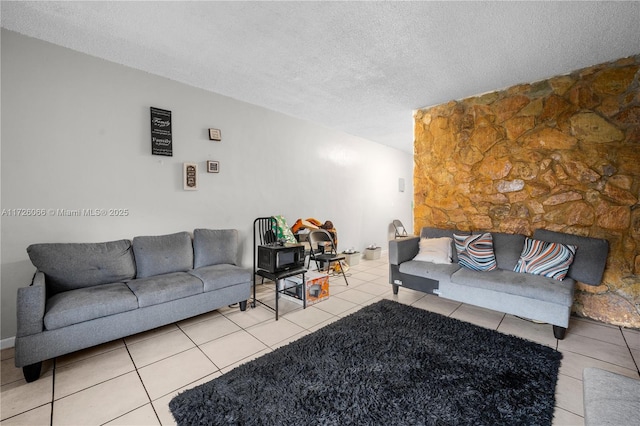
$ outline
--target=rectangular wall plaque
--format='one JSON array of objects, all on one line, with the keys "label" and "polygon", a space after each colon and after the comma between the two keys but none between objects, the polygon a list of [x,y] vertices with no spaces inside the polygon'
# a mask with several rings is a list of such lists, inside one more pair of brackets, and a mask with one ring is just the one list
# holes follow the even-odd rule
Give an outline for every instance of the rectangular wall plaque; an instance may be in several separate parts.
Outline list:
[{"label": "rectangular wall plaque", "polygon": [[208,160],[207,163],[207,172],[210,173],[219,173],[219,161],[212,161]]},{"label": "rectangular wall plaque", "polygon": [[221,131],[218,129],[210,128],[209,131],[209,139],[215,141],[221,141]]},{"label": "rectangular wall plaque", "polygon": [[150,107],[151,125],[151,136],[152,154],[155,155],[172,156],[172,134],[171,111]]},{"label": "rectangular wall plaque", "polygon": [[198,167],[197,163],[183,163],[183,176],[184,190],[198,190]]}]

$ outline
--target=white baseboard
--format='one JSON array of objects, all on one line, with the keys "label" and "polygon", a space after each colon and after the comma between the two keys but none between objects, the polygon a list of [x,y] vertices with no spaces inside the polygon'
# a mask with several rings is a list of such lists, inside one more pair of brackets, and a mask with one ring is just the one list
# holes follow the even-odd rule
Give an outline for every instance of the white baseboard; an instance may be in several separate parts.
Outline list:
[{"label": "white baseboard", "polygon": [[15,345],[15,337],[12,337],[8,338],[0,340],[0,350],[1,350],[14,347]]}]

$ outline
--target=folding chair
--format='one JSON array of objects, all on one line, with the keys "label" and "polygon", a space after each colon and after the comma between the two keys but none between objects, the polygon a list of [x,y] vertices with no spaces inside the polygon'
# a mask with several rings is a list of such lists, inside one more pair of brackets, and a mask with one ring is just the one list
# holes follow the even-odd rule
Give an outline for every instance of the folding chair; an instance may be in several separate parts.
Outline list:
[{"label": "folding chair", "polygon": [[[325,229],[319,229],[315,230],[311,230],[308,237],[309,242],[311,246],[310,255],[310,260],[312,259],[316,262],[316,266],[320,271],[320,263],[327,263],[327,271],[330,270],[333,263],[342,261],[347,258],[343,255],[339,255],[336,248],[333,240],[330,234]],[[323,253],[317,253],[314,249],[318,244],[322,245],[324,244],[325,249]],[[348,285],[348,281],[344,272],[344,268],[340,264],[340,270],[345,280],[346,285]]]},{"label": "folding chair", "polygon": [[408,235],[406,231],[406,229],[400,220],[396,219],[397,220],[393,220],[393,225],[395,229],[395,238],[401,238],[408,237]]}]

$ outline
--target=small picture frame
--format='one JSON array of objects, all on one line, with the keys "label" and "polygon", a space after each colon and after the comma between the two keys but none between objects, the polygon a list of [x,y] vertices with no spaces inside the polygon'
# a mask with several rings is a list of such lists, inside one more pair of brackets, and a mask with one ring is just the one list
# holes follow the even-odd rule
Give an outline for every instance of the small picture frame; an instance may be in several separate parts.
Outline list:
[{"label": "small picture frame", "polygon": [[210,173],[219,173],[219,161],[207,161],[207,172]]},{"label": "small picture frame", "polygon": [[197,163],[188,163],[184,162],[183,165],[183,180],[184,190],[198,190],[198,167]]},{"label": "small picture frame", "polygon": [[221,141],[221,133],[220,129],[209,128],[209,139],[215,141]]}]

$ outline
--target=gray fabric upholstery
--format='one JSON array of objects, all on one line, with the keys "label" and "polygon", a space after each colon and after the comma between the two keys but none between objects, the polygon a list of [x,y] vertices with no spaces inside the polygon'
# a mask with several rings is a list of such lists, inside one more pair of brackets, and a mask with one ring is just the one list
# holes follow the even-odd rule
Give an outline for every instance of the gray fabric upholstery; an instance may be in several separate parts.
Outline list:
[{"label": "gray fabric upholstery", "polygon": [[[569,271],[569,276],[562,281],[538,275],[513,272],[524,246],[525,236],[492,232],[494,250],[498,266],[498,270],[483,272],[474,271],[464,268],[447,270],[447,266],[407,259],[407,254],[418,252],[418,241],[413,241],[411,246],[403,247],[404,241],[392,239],[389,243],[390,272],[389,283],[395,286],[401,286],[423,291],[423,288],[432,289],[436,286],[433,292],[445,298],[532,319],[549,323],[564,328],[568,328],[576,280],[588,283],[600,283],[608,252],[608,245],[606,241],[549,231],[537,230],[533,238],[566,244],[574,244],[578,246],[574,262]],[[440,237],[452,237],[454,233],[464,235],[469,233],[426,227],[421,230],[421,237],[433,238]]]},{"label": "gray fabric upholstery", "polygon": [[179,232],[179,233],[157,236],[142,236],[133,238],[133,249],[137,270],[136,278],[143,278],[175,272],[184,272],[193,268],[193,250],[191,236],[186,232]]},{"label": "gray fabric upholstery", "polygon": [[492,233],[493,246],[498,268],[504,270],[513,271],[520,257],[524,244],[525,236],[520,234]]},{"label": "gray fabric upholstery", "polygon": [[210,265],[227,264],[236,265],[238,253],[238,233],[236,229],[222,230],[200,229],[195,229],[193,242],[194,256],[194,267],[195,269]]},{"label": "gray fabric upholstery", "polygon": [[46,275],[47,289],[51,294],[70,290],[132,279],[135,275],[136,269],[129,239],[116,241],[97,243],[47,243],[30,245],[26,250],[34,266]]},{"label": "gray fabric upholstery", "polygon": [[42,272],[36,272],[31,286],[27,287],[18,288],[17,319],[18,328],[17,333],[17,337],[38,333],[43,331],[43,318],[45,313],[46,303],[46,296],[45,277]]},{"label": "gray fabric upholstery", "polygon": [[87,288],[82,288],[59,293],[48,299],[44,321],[46,329],[51,330],[102,317],[116,314],[138,308],[138,301],[129,288],[123,283],[113,283]]},{"label": "gray fabric upholstery", "polygon": [[640,420],[640,381],[638,377],[632,378],[597,368],[589,367],[583,370],[583,388],[584,418],[585,426],[614,426],[637,425]]},{"label": "gray fabric upholstery", "polygon": [[216,290],[230,286],[248,282],[251,282],[251,271],[234,265],[226,264],[220,264],[200,268],[190,271],[189,274],[199,278],[203,283],[205,292]]},{"label": "gray fabric upholstery", "polygon": [[538,299],[549,302],[561,304],[567,306],[571,306],[573,302],[574,284],[576,283],[571,279],[567,279],[560,281],[542,276],[522,273],[498,269],[492,271],[478,272],[465,268],[461,268],[451,276],[451,282],[472,287],[518,295],[533,299]]},{"label": "gray fabric upholstery", "polygon": [[144,307],[167,302],[178,299],[198,294],[203,292],[203,283],[200,279],[185,272],[176,272],[172,273],[137,279],[126,283],[137,298],[139,307]]},{"label": "gray fabric upholstery", "polygon": [[[229,264],[206,266],[199,274],[208,281],[206,293],[202,280],[189,272],[193,266],[194,254],[191,236],[186,232],[154,237],[135,237],[133,244],[128,241],[92,244],[51,244],[33,245],[30,252],[35,263],[60,274],[59,280],[67,284],[61,271],[66,271],[76,287],[54,287],[59,293],[51,292],[50,277],[43,272],[37,271],[31,286],[18,289],[17,298],[18,331],[15,342],[15,366],[23,367],[75,351],[172,323],[236,303],[244,307],[251,294],[251,271]],[[204,230],[205,244],[208,238],[215,238],[215,246],[202,246],[205,259],[216,261],[231,260],[231,251],[238,251],[237,232],[233,230],[214,231]],[[129,257],[126,262],[114,255],[119,247]],[[103,278],[113,276],[123,279],[104,283]],[[217,244],[229,244],[234,247],[222,247]],[[55,265],[56,260],[66,265]],[[136,263],[139,273],[136,279]]]},{"label": "gray fabric upholstery", "polygon": [[399,270],[402,273],[431,279],[439,281],[447,280],[448,281],[453,273],[457,271],[461,268],[458,263],[444,264],[436,264],[431,262],[417,261],[408,261],[401,264]]},{"label": "gray fabric upholstery", "polygon": [[476,306],[551,324],[562,327],[567,328],[569,324],[569,320],[571,312],[571,307],[560,304],[522,296],[499,291],[495,291],[456,283],[444,281],[440,283],[439,290],[441,297]]},{"label": "gray fabric upholstery", "polygon": [[403,262],[413,259],[419,253],[419,245],[420,237],[410,237],[406,238],[389,240],[389,263],[393,265],[399,265]]},{"label": "gray fabric upholstery", "polygon": [[533,238],[548,242],[557,242],[563,244],[569,244],[578,246],[574,261],[570,267],[567,275],[577,281],[596,286],[601,284],[606,262],[608,250],[608,241],[603,239],[599,239],[568,234],[547,230],[539,229],[534,232]]},{"label": "gray fabric upholstery", "polygon": [[249,299],[251,292],[251,283],[243,284],[180,299],[167,303],[150,306],[75,324],[54,330],[48,330],[27,336],[15,338],[15,367],[21,367],[96,345],[169,324]]},{"label": "gray fabric upholstery", "polygon": [[450,229],[443,229],[428,227],[424,227],[421,231],[420,238],[433,238],[448,237],[452,239],[451,246],[452,244],[452,259],[453,263],[457,263],[458,259],[457,252],[453,238],[454,233],[460,235],[470,235],[470,232],[466,231],[461,231]]}]

